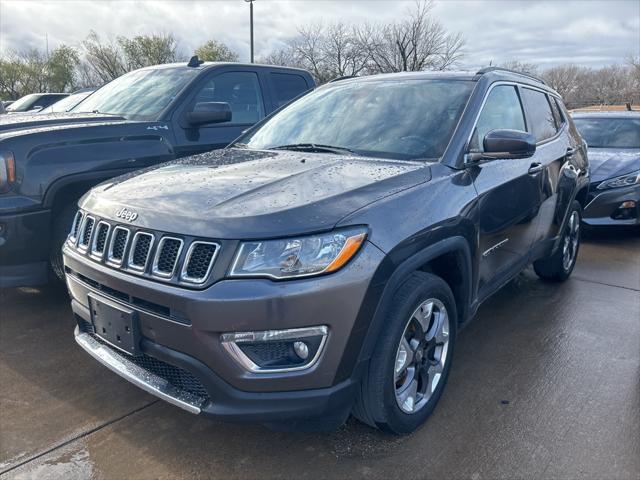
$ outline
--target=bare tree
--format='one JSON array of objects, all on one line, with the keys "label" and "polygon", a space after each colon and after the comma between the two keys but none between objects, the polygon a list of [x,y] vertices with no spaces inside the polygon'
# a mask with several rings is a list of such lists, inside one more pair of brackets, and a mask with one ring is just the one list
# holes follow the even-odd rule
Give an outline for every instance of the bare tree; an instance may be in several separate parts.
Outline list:
[{"label": "bare tree", "polygon": [[97,79],[104,83],[109,82],[127,72],[126,61],[118,45],[113,42],[103,43],[100,37],[95,31],[91,31],[87,38],[83,43],[85,61]]},{"label": "bare tree", "polygon": [[440,70],[452,67],[461,59],[464,40],[461,34],[453,34],[447,33],[443,26],[431,13],[434,4],[433,0],[420,0],[415,3],[413,9],[409,10],[403,20],[386,25],[365,25],[359,29],[358,36],[360,40],[360,46],[367,51],[369,60],[373,66],[372,70],[380,72],[417,71],[424,70]]},{"label": "bare tree", "polygon": [[147,66],[175,62],[180,56],[177,51],[177,42],[173,34],[153,34],[151,35],[140,35],[132,38],[122,37],[118,37],[117,42],[122,51],[127,70],[133,70]]}]

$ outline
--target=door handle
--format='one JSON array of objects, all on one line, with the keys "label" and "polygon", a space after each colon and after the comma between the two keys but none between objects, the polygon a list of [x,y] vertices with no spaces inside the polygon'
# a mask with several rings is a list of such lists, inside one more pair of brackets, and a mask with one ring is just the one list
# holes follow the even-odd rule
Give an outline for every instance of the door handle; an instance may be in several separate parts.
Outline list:
[{"label": "door handle", "polygon": [[543,164],[540,162],[535,162],[531,164],[528,171],[529,174],[534,174],[542,171],[544,168]]}]

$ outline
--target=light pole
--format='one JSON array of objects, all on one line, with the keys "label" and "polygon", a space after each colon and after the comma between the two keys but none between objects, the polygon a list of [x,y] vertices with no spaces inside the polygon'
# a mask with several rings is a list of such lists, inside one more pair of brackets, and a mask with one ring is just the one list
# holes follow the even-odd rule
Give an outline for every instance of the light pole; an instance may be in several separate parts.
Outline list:
[{"label": "light pole", "polygon": [[254,63],[254,41],[253,20],[253,1],[255,0],[246,0],[244,1],[250,4],[250,55],[251,63]]}]

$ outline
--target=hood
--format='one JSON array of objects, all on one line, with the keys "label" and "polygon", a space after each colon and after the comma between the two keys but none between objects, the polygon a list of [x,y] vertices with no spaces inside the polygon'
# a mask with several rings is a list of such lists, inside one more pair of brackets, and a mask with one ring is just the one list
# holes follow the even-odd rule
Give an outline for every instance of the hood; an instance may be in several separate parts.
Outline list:
[{"label": "hood", "polygon": [[13,130],[29,129],[44,126],[84,124],[92,122],[119,121],[125,120],[124,118],[116,115],[111,115],[87,113],[65,113],[41,114],[28,114],[15,113],[0,116],[0,133]]},{"label": "hood", "polygon": [[133,225],[172,233],[224,239],[268,238],[330,229],[348,214],[379,199],[430,180],[430,169],[425,163],[392,161],[350,156],[284,151],[252,151],[244,149],[226,149],[186,158],[113,179],[93,189],[81,202],[82,207],[100,216],[115,219],[114,213],[123,207],[138,214]]},{"label": "hood", "polygon": [[588,152],[588,156],[590,168],[591,182],[598,182],[632,172],[636,170],[640,169],[640,149],[617,149],[589,148]]}]

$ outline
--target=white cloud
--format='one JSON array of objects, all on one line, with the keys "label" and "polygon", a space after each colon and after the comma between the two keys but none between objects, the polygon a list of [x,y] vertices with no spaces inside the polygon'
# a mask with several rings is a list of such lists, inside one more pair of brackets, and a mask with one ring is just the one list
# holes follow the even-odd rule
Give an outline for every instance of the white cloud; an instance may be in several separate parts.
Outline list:
[{"label": "white cloud", "polygon": [[[637,0],[561,2],[549,1],[506,1],[448,0],[437,3],[434,13],[449,30],[462,32],[467,40],[465,64],[473,67],[513,59],[549,65],[570,61],[592,66],[620,62],[628,54],[640,54],[640,4]],[[247,60],[249,50],[248,5],[241,0],[226,1],[124,0],[43,0],[0,0],[0,51],[19,50],[35,47],[44,48],[46,36],[51,49],[61,42],[78,46],[92,29],[105,38],[162,32],[174,32],[186,54],[210,38],[222,40],[239,52],[242,60]],[[331,1],[291,0],[258,0],[254,3],[256,50],[258,56],[269,53],[295,34],[297,26],[322,21],[342,21],[346,23],[375,22],[388,22],[401,17],[412,1],[355,0]]]}]

